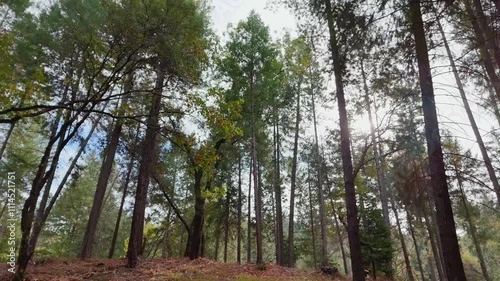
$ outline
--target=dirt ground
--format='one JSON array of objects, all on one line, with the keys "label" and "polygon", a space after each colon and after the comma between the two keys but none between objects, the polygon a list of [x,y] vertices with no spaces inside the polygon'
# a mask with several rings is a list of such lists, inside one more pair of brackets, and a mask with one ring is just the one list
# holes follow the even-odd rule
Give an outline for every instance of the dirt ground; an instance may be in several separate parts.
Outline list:
[{"label": "dirt ground", "polygon": [[[348,278],[340,276],[327,276],[318,271],[308,271],[283,267],[272,264],[266,264],[264,269],[258,269],[255,264],[245,264],[223,263],[201,258],[196,260],[182,259],[155,259],[143,262],[135,269],[126,268],[126,259],[100,260],[94,259],[83,261],[76,259],[48,259],[40,259],[29,266],[26,280],[33,281],[75,281],[80,280],[109,281],[128,280],[132,281],[153,280],[175,280],[182,281],[187,280],[208,281],[225,280],[250,281],[267,280],[271,281],[286,280],[306,280],[317,281],[330,280],[348,281]],[[1,266],[0,281],[9,281],[13,274],[7,271],[7,266]]]}]

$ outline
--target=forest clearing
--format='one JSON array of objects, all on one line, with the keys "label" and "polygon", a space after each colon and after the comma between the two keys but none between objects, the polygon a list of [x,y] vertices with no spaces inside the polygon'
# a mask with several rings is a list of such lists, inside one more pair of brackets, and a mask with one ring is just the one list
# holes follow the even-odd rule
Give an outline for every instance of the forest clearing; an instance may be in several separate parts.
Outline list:
[{"label": "forest clearing", "polygon": [[0,277],[4,280],[282,280],[500,281],[500,1],[484,0],[0,0]]}]

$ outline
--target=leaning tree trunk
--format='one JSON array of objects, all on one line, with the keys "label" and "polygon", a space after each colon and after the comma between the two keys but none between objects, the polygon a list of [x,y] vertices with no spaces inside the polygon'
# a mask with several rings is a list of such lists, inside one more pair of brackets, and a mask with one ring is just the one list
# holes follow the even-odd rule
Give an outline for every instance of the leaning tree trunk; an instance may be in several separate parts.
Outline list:
[{"label": "leaning tree trunk", "polygon": [[341,146],[345,193],[345,198],[347,213],[347,226],[351,257],[351,265],[353,277],[353,281],[365,281],[365,275],[361,253],[361,247],[358,217],[358,211],[356,203],[356,196],[353,169],[350,146],[350,137],[346,104],[344,93],[343,74],[343,68],[337,43],[337,36],[334,21],[334,16],[330,0],[326,0],[325,5],[328,24],[330,49],[332,55],[336,86],[336,93],[338,105],[341,140]]},{"label": "leaning tree trunk", "polygon": [[411,281],[415,281],[410,260],[409,261],[409,256],[405,241],[404,236],[402,232],[401,226],[398,215],[397,209],[395,205],[393,200],[392,199],[391,206],[392,204],[392,209],[394,213],[398,230],[400,240],[403,252],[404,260],[405,260],[406,270],[408,276],[408,280]]},{"label": "leaning tree trunk", "polygon": [[300,113],[300,82],[297,91],[296,116],[294,134],[293,154],[292,159],[291,181],[290,196],[290,205],[289,224],[288,247],[288,266],[293,267],[295,263],[294,250],[294,230],[295,196],[297,169],[298,143],[299,133],[299,127],[301,118]]},{"label": "leaning tree trunk", "polygon": [[420,0],[410,0],[410,16],[411,28],[415,41],[416,52],[419,69],[419,75],[425,126],[425,134],[427,143],[429,164],[431,178],[431,182],[433,187],[439,230],[439,234],[441,238],[443,255],[445,263],[445,269],[447,277],[450,281],[465,281],[466,279],[460,252],[451,202],[448,190],[447,180],[443,158],[435,100],[430,65],[423,21],[421,11]]},{"label": "leaning tree trunk", "polygon": [[469,120],[482,156],[490,179],[493,185],[496,195],[497,199],[497,203],[500,207],[500,185],[486,148],[472,112],[464,90],[464,88],[460,78],[447,40],[443,29],[438,18],[437,23],[438,27],[442,36],[444,45],[447,53],[457,86]]},{"label": "leaning tree trunk", "polygon": [[465,9],[467,14],[471,20],[472,26],[482,62],[486,71],[492,86],[496,94],[498,100],[500,101],[500,78],[497,73],[493,60],[488,49],[487,41],[485,38],[485,34],[479,22],[478,17],[471,6],[471,0],[465,0],[464,3]]},{"label": "leaning tree trunk", "polygon": [[421,276],[421,280],[423,281],[427,280],[425,278],[422,261],[421,259],[420,250],[418,246],[418,241],[417,241],[414,229],[413,222],[411,215],[409,212],[408,208],[406,205],[404,206],[408,222],[407,221],[408,225],[414,246],[417,259],[417,263],[419,268],[419,271]]},{"label": "leaning tree trunk", "polygon": [[131,154],[127,170],[127,172],[123,186],[123,191],[121,199],[117,217],[114,230],[108,257],[109,259],[113,258],[114,253],[119,230],[125,201],[127,195],[128,187],[130,181],[130,177],[132,172],[134,160]]},{"label": "leaning tree trunk", "polygon": [[142,256],[143,250],[142,246],[144,226],[145,211],[147,202],[147,196],[150,178],[153,166],[153,156],[156,145],[156,137],[158,130],[159,117],[161,105],[161,96],[166,73],[163,69],[163,63],[159,63],[156,70],[157,74],[156,84],[152,94],[152,101],[150,111],[146,123],[147,128],[142,145],[141,161],[140,163],[133,212],[131,229],[127,253],[127,267],[134,268],[139,264],[139,256]]},{"label": "leaning tree trunk", "polygon": [[468,208],[466,196],[463,190],[463,184],[462,179],[458,171],[456,171],[458,184],[460,190],[460,194],[461,200],[464,206],[465,213],[466,219],[471,237],[479,260],[484,280],[488,281],[492,280],[489,275],[484,258],[481,246],[480,245],[479,239],[477,236],[476,227],[474,223],[472,222]]},{"label": "leaning tree trunk", "polygon": [[[122,131],[123,125],[122,120],[117,119],[112,131],[110,132],[109,141],[104,151],[104,159],[101,167],[93,200],[92,206],[90,212],[79,255],[79,258],[84,259],[90,258],[92,254],[92,249],[98,224],[103,207],[103,199],[106,193],[109,179],[111,174],[117,149],[118,149],[119,141]],[[125,95],[120,106],[127,105],[128,96],[126,95],[133,89],[133,75],[132,73],[127,76],[126,84],[124,89]],[[119,115],[123,114],[123,110],[119,109]]]},{"label": "leaning tree trunk", "polygon": [[441,280],[445,281],[446,279],[444,271],[443,264],[441,256],[439,243],[436,242],[438,236],[435,232],[435,230],[429,221],[429,216],[426,210],[426,206],[422,207],[425,225],[428,233],[434,259],[437,267],[439,278]]}]

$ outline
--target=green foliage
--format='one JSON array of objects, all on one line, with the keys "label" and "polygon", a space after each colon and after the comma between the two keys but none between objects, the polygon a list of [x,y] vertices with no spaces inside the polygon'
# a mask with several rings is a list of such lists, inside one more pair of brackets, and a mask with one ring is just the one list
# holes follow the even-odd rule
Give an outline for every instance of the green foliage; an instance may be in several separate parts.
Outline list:
[{"label": "green foliage", "polygon": [[391,261],[393,254],[392,241],[391,243],[389,231],[384,223],[381,210],[375,209],[360,209],[360,230],[361,246],[363,261],[366,268],[371,268],[373,265],[377,271],[384,271],[388,275],[390,274],[387,271],[388,265],[387,263]]}]

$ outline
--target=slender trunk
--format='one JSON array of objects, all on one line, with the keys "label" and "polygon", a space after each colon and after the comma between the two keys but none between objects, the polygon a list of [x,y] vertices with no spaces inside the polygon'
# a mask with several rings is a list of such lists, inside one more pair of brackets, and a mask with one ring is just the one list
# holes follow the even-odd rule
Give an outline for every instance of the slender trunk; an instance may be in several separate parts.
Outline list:
[{"label": "slender trunk", "polygon": [[421,11],[420,0],[410,0],[410,17],[412,33],[415,39],[415,45],[419,71],[420,86],[422,94],[422,104],[424,116],[425,128],[425,134],[427,143],[429,164],[431,178],[431,182],[433,187],[439,230],[439,234],[441,239],[446,274],[449,280],[456,281],[465,281],[466,279],[460,252],[448,187],[444,163],[439,130],[430,65],[423,21]]},{"label": "slender trunk", "polygon": [[[493,32],[489,26],[487,21],[488,17],[484,13],[482,5],[481,0],[472,0],[475,12],[476,17],[471,19],[475,21],[477,20],[480,25],[481,30],[483,35],[484,35],[485,45],[488,49],[489,53],[493,58],[496,63],[497,69],[500,69],[500,50],[497,44],[497,35]],[[498,1],[493,1],[496,2]]]},{"label": "slender trunk", "polygon": [[395,216],[400,240],[403,252],[406,267],[406,271],[408,276],[408,280],[411,281],[415,281],[415,278],[414,278],[410,260],[404,237],[402,231],[401,226],[398,215],[397,209],[394,203],[394,201],[391,202],[393,212]]},{"label": "slender trunk", "polygon": [[253,157],[250,158],[249,173],[249,185],[247,201],[248,201],[248,207],[247,228],[247,263],[251,263],[251,244],[252,246],[251,239],[251,195],[252,185],[253,161]]},{"label": "slender trunk", "polygon": [[215,252],[214,255],[214,260],[217,261],[218,261],[219,250],[220,240],[220,222],[219,220],[218,225],[216,231]]},{"label": "slender trunk", "polygon": [[[430,253],[428,253],[427,256],[427,261],[429,268],[429,274],[431,281],[437,281],[436,272],[435,273],[434,262],[433,264],[432,259]],[[428,249],[427,250],[428,252]]]},{"label": "slender trunk", "polygon": [[312,247],[313,263],[315,269],[317,265],[316,245],[315,236],[314,218],[313,205],[312,195],[311,180],[311,179],[309,175],[309,167],[308,169],[308,182],[309,202],[309,209],[310,217],[311,231],[312,243]]},{"label": "slender trunk", "polygon": [[36,242],[51,211],[59,195],[72,172],[78,161],[81,155],[85,149],[93,134],[101,118],[99,118],[94,121],[90,131],[86,137],[81,143],[79,149],[73,159],[64,176],[60,182],[56,191],[52,197],[48,205],[47,204],[48,199],[50,194],[50,191],[55,174],[55,171],[51,174],[46,184],[45,190],[38,208],[36,215],[35,222],[30,240],[30,245],[36,245]]},{"label": "slender trunk", "polygon": [[283,266],[284,264],[284,243],[283,232],[282,197],[281,185],[280,168],[280,139],[279,124],[277,121],[276,126],[276,144],[275,148],[276,152],[276,176],[274,190],[275,194],[276,210],[276,220],[277,242],[276,248],[277,246],[277,264]]},{"label": "slender trunk", "polygon": [[5,138],[3,142],[1,147],[0,148],[0,160],[1,160],[6,149],[8,142],[13,131],[15,127],[15,123],[11,123],[9,126],[9,128],[5,136]]},{"label": "slender trunk", "polygon": [[465,0],[464,4],[466,12],[471,20],[472,26],[482,62],[489,78],[492,86],[496,94],[498,100],[500,101],[500,79],[497,74],[496,69],[487,46],[487,41],[485,38],[485,34],[478,20],[478,17],[473,10],[471,6],[471,0]]},{"label": "slender trunk", "polygon": [[[61,154],[64,148],[75,135],[84,122],[86,121],[90,114],[89,112],[80,117],[75,125],[74,123],[81,112],[82,107],[76,111],[74,116],[63,123],[60,127],[59,131],[50,138],[41,160],[30,190],[28,197],[23,205],[21,221],[21,239],[17,262],[18,267],[16,273],[13,278],[14,281],[23,280],[25,276],[27,265],[33,254],[38,237],[31,237],[34,217],[37,203],[40,193],[44,186],[55,171]],[[52,148],[59,139],[56,149],[52,155]],[[96,103],[90,104],[90,110],[95,109]],[[72,123],[74,125],[69,133],[65,135]],[[49,166],[49,158],[53,158],[52,159]],[[81,106],[87,106],[87,104]]]},{"label": "slender trunk", "polygon": [[128,163],[126,178],[125,176],[125,181],[123,185],[123,191],[121,199],[117,217],[114,230],[111,244],[108,257],[109,259],[113,258],[114,253],[117,239],[123,211],[125,200],[127,195],[128,187],[130,181],[130,177],[132,172],[133,166],[134,161],[132,156],[130,156],[129,165]]},{"label": "slender trunk", "polygon": [[337,236],[340,246],[343,263],[345,274],[348,275],[349,273],[347,262],[347,258],[345,253],[344,244],[340,228],[333,200],[334,199],[330,198],[332,207],[333,215],[336,231]]},{"label": "slender trunk", "polygon": [[[361,73],[363,78],[363,82],[365,94],[364,97],[366,105],[368,117],[369,117],[371,139],[372,139],[374,157],[377,174],[377,180],[382,208],[384,223],[388,230],[389,236],[391,227],[389,215],[388,197],[385,176],[384,168],[381,161],[380,156],[380,152],[382,149],[379,145],[373,120],[371,108],[371,102],[369,96],[369,92],[366,75],[364,68],[363,60],[361,60]],[[392,257],[389,263],[389,270],[391,277],[393,272],[392,265]]]},{"label": "slender trunk", "polygon": [[423,264],[421,258],[420,251],[417,240],[415,234],[412,217],[408,210],[407,206],[405,206],[405,210],[408,222],[407,221],[408,225],[414,246],[417,259],[417,262],[419,267],[419,271],[421,276],[421,280],[423,281],[427,280],[425,278],[423,267]]},{"label": "slender trunk", "polygon": [[226,195],[225,213],[224,230],[224,262],[227,263],[227,253],[228,247],[229,231],[229,227],[230,207],[230,190],[229,190]]},{"label": "slender trunk", "polygon": [[237,214],[237,263],[240,264],[241,262],[241,235],[242,207],[242,166],[241,151],[239,151],[238,168],[238,204],[237,209],[238,207]]},{"label": "slender trunk", "polygon": [[460,191],[460,196],[464,207],[466,219],[468,225],[469,233],[470,234],[476,250],[477,256],[479,260],[484,280],[488,281],[492,280],[489,275],[484,258],[481,246],[478,237],[477,237],[475,224],[473,223],[468,209],[466,196],[463,189],[463,184],[462,179],[458,171],[456,171],[458,184]]},{"label": "slender trunk", "polygon": [[82,243],[81,249],[78,257],[82,259],[87,259],[91,257],[94,240],[103,204],[104,195],[106,194],[109,178],[111,174],[115,156],[118,146],[122,128],[122,124],[120,120],[118,120],[111,134],[109,142],[104,153],[104,160],[100,172],[94,197],[93,202],[89,216],[86,229]]},{"label": "slender trunk", "polygon": [[255,207],[256,229],[256,243],[257,251],[256,264],[263,264],[262,241],[262,234],[261,211],[261,190],[260,183],[258,175],[257,158],[257,150],[256,137],[255,126],[253,126],[252,131],[252,152],[253,174],[254,185],[255,203]]},{"label": "slender trunk", "polygon": [[203,230],[204,215],[205,207],[205,199],[202,194],[202,190],[201,183],[203,175],[203,169],[197,169],[195,174],[194,191],[195,210],[191,225],[187,243],[186,246],[185,256],[189,257],[192,260],[198,257],[200,252],[201,238]]},{"label": "slender trunk", "polygon": [[439,20],[437,20],[438,27],[442,36],[444,45],[447,53],[457,86],[469,120],[482,156],[490,179],[493,185],[497,198],[497,203],[500,207],[500,185],[486,148],[481,135],[478,128],[465,93],[463,85],[460,78],[449,46],[444,32]]},{"label": "slender trunk", "polygon": [[424,213],[424,221],[428,232],[432,250],[437,269],[438,270],[439,280],[445,281],[446,279],[445,274],[443,269],[443,265],[440,253],[439,246],[435,239],[439,236],[434,233],[434,229],[429,221],[429,217],[426,210],[426,206],[423,206],[422,209]]},{"label": "slender trunk", "polygon": [[301,83],[299,82],[297,91],[296,104],[296,116],[294,134],[293,154],[292,163],[291,179],[290,198],[290,213],[289,218],[288,253],[288,267],[294,267],[295,263],[294,248],[294,226],[295,204],[295,192],[296,186],[297,168],[298,148],[299,128],[301,119],[300,112],[300,103]]},{"label": "slender trunk", "polygon": [[316,163],[317,171],[317,183],[319,204],[320,224],[320,231],[322,242],[322,266],[326,267],[329,266],[328,253],[327,246],[328,246],[326,226],[326,221],[325,206],[322,180],[321,157],[319,149],[319,145],[317,129],[317,124],[315,108],[314,89],[311,81],[311,97],[313,118],[313,122],[315,142]]},{"label": "slender trunk", "polygon": [[385,174],[383,168],[381,164],[380,156],[378,146],[379,146],[377,137],[376,136],[376,131],[373,120],[371,108],[371,102],[369,97],[369,93],[366,76],[364,68],[363,61],[361,61],[361,72],[363,79],[365,95],[364,96],[365,101],[370,125],[370,130],[373,147],[373,151],[376,165],[378,185],[381,198],[382,207],[384,222],[388,230],[391,228],[389,216],[389,208],[387,190],[385,178]]},{"label": "slender trunk", "polygon": [[500,112],[499,108],[495,95],[494,90],[488,77],[486,75],[484,78],[486,82],[489,95],[489,102],[491,106],[493,109],[493,113],[498,123],[498,124],[500,128]]},{"label": "slender trunk", "polygon": [[156,84],[152,94],[152,101],[149,115],[146,123],[147,127],[144,139],[142,143],[142,150],[138,176],[135,200],[134,204],[131,229],[127,253],[128,262],[126,267],[135,268],[139,262],[139,256],[142,256],[143,251],[141,244],[143,239],[144,221],[148,190],[154,157],[153,156],[156,145],[156,137],[158,130],[158,124],[161,105],[161,95],[165,78],[165,73],[161,62],[156,70],[157,74]]},{"label": "slender trunk", "polygon": [[343,73],[343,67],[337,43],[337,36],[334,23],[334,18],[330,0],[325,0],[326,12],[330,37],[330,50],[332,55],[336,86],[336,93],[338,105],[341,140],[341,146],[345,194],[346,210],[347,208],[348,233],[351,257],[351,265],[353,277],[353,281],[365,281],[365,275],[361,253],[361,246],[359,230],[358,213],[356,202],[356,198],[353,169],[350,146],[350,137],[348,119],[346,108],[346,103],[344,94]]}]

